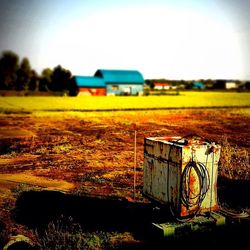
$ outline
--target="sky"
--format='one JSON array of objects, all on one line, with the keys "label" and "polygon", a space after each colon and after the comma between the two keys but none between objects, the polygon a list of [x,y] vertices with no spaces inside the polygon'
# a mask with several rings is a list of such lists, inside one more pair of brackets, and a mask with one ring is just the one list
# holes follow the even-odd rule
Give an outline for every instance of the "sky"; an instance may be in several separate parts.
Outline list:
[{"label": "sky", "polygon": [[145,79],[161,78],[190,80],[197,79],[229,79],[250,80],[250,0],[244,0],[122,0],[6,0],[0,0],[0,52],[10,50],[18,54],[20,59],[27,56],[32,67],[40,74],[44,68],[53,68],[59,65],[71,71],[72,75],[93,75],[97,69],[128,69],[139,70],[143,75]]}]

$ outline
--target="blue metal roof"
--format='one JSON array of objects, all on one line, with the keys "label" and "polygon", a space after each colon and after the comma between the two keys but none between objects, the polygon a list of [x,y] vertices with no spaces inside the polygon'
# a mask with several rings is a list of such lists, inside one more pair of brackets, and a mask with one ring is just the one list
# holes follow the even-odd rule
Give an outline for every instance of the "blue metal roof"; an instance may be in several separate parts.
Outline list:
[{"label": "blue metal roof", "polygon": [[79,87],[89,87],[96,88],[94,87],[99,88],[104,88],[106,87],[105,83],[103,79],[99,77],[82,76],[77,76],[73,77],[75,78],[76,85]]},{"label": "blue metal roof", "polygon": [[133,70],[112,70],[100,69],[96,71],[95,76],[98,77],[102,77],[104,81],[106,84],[113,83],[121,83],[129,84],[127,83],[136,84],[142,84],[144,83],[144,79],[142,75],[139,71]]},{"label": "blue metal roof", "polygon": [[192,84],[193,88],[204,89],[205,88],[205,84],[201,82],[193,82]]}]

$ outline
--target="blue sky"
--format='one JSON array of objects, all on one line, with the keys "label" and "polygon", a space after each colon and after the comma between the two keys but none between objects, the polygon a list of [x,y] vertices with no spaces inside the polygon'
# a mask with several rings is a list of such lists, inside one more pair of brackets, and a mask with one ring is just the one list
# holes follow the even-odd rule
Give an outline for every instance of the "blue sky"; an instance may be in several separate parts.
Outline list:
[{"label": "blue sky", "polygon": [[39,73],[46,67],[53,68],[59,64],[68,69],[75,75],[93,75],[97,68],[120,69],[136,69],[141,71],[145,78],[192,79],[226,78],[231,79],[250,80],[250,24],[248,16],[250,12],[250,1],[244,0],[150,0],[53,0],[0,0],[0,51],[11,50],[17,53],[21,57],[28,57],[33,68]]}]

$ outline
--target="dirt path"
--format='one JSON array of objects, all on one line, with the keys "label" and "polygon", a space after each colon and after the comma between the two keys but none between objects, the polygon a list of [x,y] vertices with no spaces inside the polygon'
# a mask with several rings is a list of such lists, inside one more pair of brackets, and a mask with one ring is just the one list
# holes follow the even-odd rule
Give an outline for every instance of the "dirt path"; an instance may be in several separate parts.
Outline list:
[{"label": "dirt path", "polygon": [[53,190],[58,191],[67,192],[74,188],[74,184],[63,180],[50,179],[50,178],[39,176],[34,176],[30,171],[26,171],[21,173],[3,174],[0,174],[0,191],[4,193],[5,191],[9,192],[18,185],[22,184],[27,186],[28,187],[32,188],[36,188],[48,190]]}]

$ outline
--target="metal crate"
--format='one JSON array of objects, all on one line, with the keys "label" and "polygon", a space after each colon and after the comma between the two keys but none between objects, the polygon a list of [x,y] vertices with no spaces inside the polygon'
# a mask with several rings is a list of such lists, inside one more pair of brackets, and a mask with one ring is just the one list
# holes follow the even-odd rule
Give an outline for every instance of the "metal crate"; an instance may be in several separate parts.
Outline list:
[{"label": "metal crate", "polygon": [[209,212],[218,210],[217,193],[217,181],[218,163],[220,155],[220,145],[209,142],[199,137],[189,137],[185,138],[177,137],[152,137],[150,138],[145,138],[144,145],[144,177],[143,193],[151,199],[165,206],[168,206],[172,212],[177,217],[184,217],[197,214],[198,213]]}]

